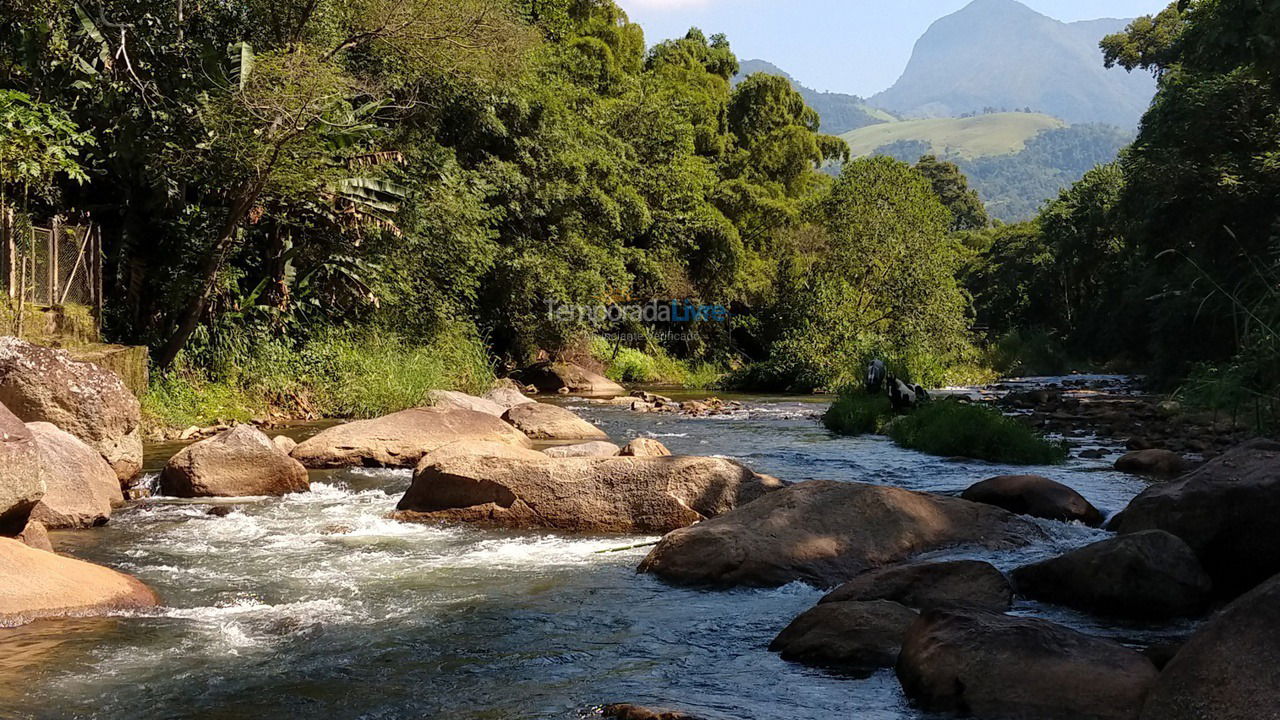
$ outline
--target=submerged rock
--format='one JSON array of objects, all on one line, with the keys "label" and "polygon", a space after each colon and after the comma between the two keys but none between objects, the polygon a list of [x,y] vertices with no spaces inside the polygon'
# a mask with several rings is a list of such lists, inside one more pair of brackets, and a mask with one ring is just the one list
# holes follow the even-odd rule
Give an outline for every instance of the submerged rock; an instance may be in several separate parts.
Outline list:
[{"label": "submerged rock", "polygon": [[413,483],[397,506],[396,519],[420,522],[458,521],[513,528],[539,528],[586,532],[647,533],[667,532],[724,513],[781,486],[777,479],[758,474],[730,460],[698,457],[634,458],[550,458],[540,452],[492,443],[456,443],[425,456],[415,473]]},{"label": "submerged rock", "polygon": [[1280,683],[1276,680],[1280,661],[1280,576],[1276,576],[1224,608],[1192,636],[1167,665],[1151,690],[1141,716],[1142,720],[1272,720],[1280,717]]},{"label": "submerged rock", "polygon": [[681,711],[665,709],[655,709],[632,704],[611,704],[601,707],[602,717],[617,720],[700,720],[694,716]]},{"label": "submerged rock", "polygon": [[1085,635],[1047,621],[968,610],[926,612],[909,628],[895,669],[906,695],[926,711],[959,713],[984,718],[1033,718],[1037,720],[1135,720],[1158,671],[1147,657],[1112,641]]},{"label": "submerged rock", "polygon": [[570,445],[564,445],[545,448],[542,452],[549,457],[558,458],[581,457],[611,457],[619,455],[622,448],[611,442],[603,441],[594,441],[592,442]]},{"label": "submerged rock", "polygon": [[1047,478],[1035,475],[1009,475],[991,478],[972,485],[962,493],[961,497],[967,500],[984,503],[1003,508],[1013,513],[1067,522],[1077,521],[1092,527],[1100,526],[1105,518],[1101,512],[1072,488]]},{"label": "submerged rock", "polygon": [[425,407],[406,410],[375,419],[352,422],[329,428],[302,442],[292,451],[292,456],[308,468],[375,467],[413,467],[429,452],[445,445],[463,440],[504,442],[519,447],[532,447],[530,439],[510,424],[490,414],[464,410]]},{"label": "submerged rock", "polygon": [[498,403],[486,398],[478,397],[455,391],[439,390],[433,390],[427,395],[431,406],[446,409],[460,409],[481,412],[499,417],[505,412],[507,408]]},{"label": "submerged rock", "polygon": [[31,344],[13,337],[2,337],[0,341],[0,402],[25,422],[48,422],[74,435],[98,451],[112,467],[120,481],[128,481],[138,474],[142,466],[141,409],[138,400],[115,373],[93,364],[74,361],[68,353]]},{"label": "submerged rock", "polygon": [[1187,470],[1187,462],[1182,456],[1172,451],[1161,449],[1140,449],[1128,453],[1119,458],[1115,464],[1116,470],[1130,474],[1141,475],[1149,475],[1159,477],[1173,477],[1181,474]]},{"label": "submerged rock", "polygon": [[653,457],[668,456],[672,454],[666,446],[660,442],[654,439],[641,437],[634,439],[621,449],[620,455],[624,456],[643,457]]},{"label": "submerged rock", "polygon": [[136,579],[107,568],[30,547],[16,540],[0,538],[0,612],[0,627],[12,627],[47,617],[104,615],[119,611],[153,607],[159,604],[159,599],[151,589]]},{"label": "submerged rock", "polygon": [[989,563],[973,560],[955,561],[898,565],[867,572],[840,586],[822,598],[819,603],[879,600],[890,600],[918,610],[924,610],[966,607],[1001,612],[1008,610],[1012,603],[1013,591],[1009,582],[1001,572]]},{"label": "submerged rock", "polygon": [[798,580],[826,588],[872,569],[899,562],[920,553],[956,545],[978,545],[991,548],[1018,547],[1042,535],[1036,526],[999,508],[954,498],[878,485],[820,480],[794,485],[764,497],[723,516],[667,535],[642,562],[638,570],[655,574],[671,582],[723,586],[779,586]]},{"label": "submerged rock", "polygon": [[883,667],[891,667],[896,663],[902,643],[908,629],[917,618],[917,613],[904,606],[886,599],[862,602],[835,602],[820,604],[797,617],[769,645],[771,651],[780,653],[783,659],[821,666],[838,666],[851,673],[866,676]]},{"label": "submerged rock", "polygon": [[1198,614],[1208,606],[1212,584],[1190,547],[1180,539],[1166,532],[1155,530],[1109,538],[1055,558],[1017,569],[1012,575],[1019,592],[1026,596],[1071,607],[1096,614],[1157,620]]},{"label": "submerged rock", "polygon": [[1107,527],[1123,535],[1157,528],[1177,536],[1189,545],[1213,580],[1216,593],[1226,597],[1238,596],[1280,572],[1280,487],[1280,441],[1255,440],[1237,447],[1173,482],[1151,487],[1139,494]]},{"label": "submerged rock", "polygon": [[611,397],[628,394],[622,386],[598,374],[573,364],[560,362],[542,362],[523,369],[517,374],[521,381],[535,387],[541,392],[554,393],[563,392],[586,396]]},{"label": "submerged rock", "polygon": [[160,475],[160,487],[164,494],[179,497],[236,497],[266,495],[275,496],[307,491],[309,487],[307,470],[302,464],[280,450],[265,434],[249,425],[238,425],[220,434],[186,447],[171,458]]},{"label": "submerged rock", "polygon": [[34,422],[27,425],[36,442],[48,490],[32,511],[31,517],[50,529],[87,528],[105,524],[109,519],[113,509],[124,505],[125,500],[117,475],[98,452],[69,433],[63,431],[48,422]]},{"label": "submerged rock", "polygon": [[506,411],[501,417],[530,438],[537,440],[609,440],[606,433],[569,410],[545,403],[534,403],[518,405]]},{"label": "submerged rock", "polygon": [[0,535],[14,536],[22,532],[32,511],[44,495],[47,488],[40,461],[39,451],[34,437],[27,426],[4,406],[0,404]]}]

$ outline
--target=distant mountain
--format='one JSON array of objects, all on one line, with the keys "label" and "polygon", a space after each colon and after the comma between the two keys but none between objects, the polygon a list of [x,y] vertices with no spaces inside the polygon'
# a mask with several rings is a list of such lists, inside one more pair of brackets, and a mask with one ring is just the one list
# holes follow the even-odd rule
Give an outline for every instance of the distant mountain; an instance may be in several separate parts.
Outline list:
[{"label": "distant mountain", "polygon": [[771,63],[761,60],[742,61],[739,74],[731,80],[735,86],[751,74],[758,72],[785,77],[804,98],[807,104],[819,113],[822,120],[821,130],[825,133],[838,135],[859,128],[878,123],[891,122],[896,119],[887,112],[868,105],[863,99],[853,95],[817,91],[802,85],[787,73]]},{"label": "distant mountain", "polygon": [[1123,29],[1129,20],[1111,19],[1066,23],[1044,16],[1014,0],[976,0],[961,10],[936,21],[918,41],[906,70],[894,86],[869,99],[868,103],[908,117],[949,117],[988,110],[1031,110],[1062,118],[1072,123],[1103,123],[1130,128],[1135,127],[1154,94],[1156,85],[1149,74],[1105,69],[1098,43],[1106,35]]}]

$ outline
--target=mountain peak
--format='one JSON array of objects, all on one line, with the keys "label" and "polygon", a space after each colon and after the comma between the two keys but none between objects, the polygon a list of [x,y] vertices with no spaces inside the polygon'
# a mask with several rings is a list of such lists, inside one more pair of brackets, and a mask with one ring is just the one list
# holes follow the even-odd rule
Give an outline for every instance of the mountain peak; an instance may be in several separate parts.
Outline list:
[{"label": "mountain peak", "polygon": [[1124,20],[1100,20],[1066,24],[1039,13],[1016,0],[974,0],[968,6],[935,22],[917,42],[910,61],[896,85],[870,99],[872,105],[909,117],[945,117],[1007,109],[1032,110],[1053,115],[1073,123],[1104,123],[1134,128],[1155,92],[1154,79],[1142,73],[1129,74],[1120,69],[1106,70],[1097,44],[1106,34],[1120,30],[1128,23]]}]

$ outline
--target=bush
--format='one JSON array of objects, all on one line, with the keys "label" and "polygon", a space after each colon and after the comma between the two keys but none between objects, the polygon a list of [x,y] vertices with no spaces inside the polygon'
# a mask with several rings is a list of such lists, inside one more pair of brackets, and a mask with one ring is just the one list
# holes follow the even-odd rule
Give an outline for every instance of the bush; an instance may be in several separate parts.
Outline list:
[{"label": "bush", "polygon": [[942,400],[923,405],[910,414],[893,421],[886,428],[887,434],[900,446],[944,457],[965,457],[1003,463],[1026,465],[1059,464],[1067,458],[1066,444],[1049,442],[1033,430],[991,408],[950,400]]},{"label": "bush", "polygon": [[822,417],[823,424],[830,430],[840,434],[853,436],[880,432],[892,415],[892,410],[889,398],[884,395],[874,395],[858,390],[842,392],[836,401]]}]

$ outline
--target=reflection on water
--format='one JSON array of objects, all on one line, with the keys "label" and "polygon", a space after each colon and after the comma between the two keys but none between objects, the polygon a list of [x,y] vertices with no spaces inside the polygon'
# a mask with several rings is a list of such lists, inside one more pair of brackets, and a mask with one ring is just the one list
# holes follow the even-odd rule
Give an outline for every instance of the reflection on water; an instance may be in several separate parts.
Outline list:
[{"label": "reflection on water", "polygon": [[[61,550],[135,574],[163,594],[165,609],[102,621],[58,621],[0,633],[0,718],[354,718],[569,719],[589,716],[594,705],[622,701],[682,707],[710,718],[920,718],[906,703],[890,670],[859,681],[784,662],[764,649],[775,634],[822,593],[798,584],[778,589],[710,592],[668,587],[633,570],[647,549],[600,553],[655,538],[494,532],[470,528],[405,525],[385,519],[410,481],[408,471],[357,470],[316,473],[313,492],[280,499],[239,501],[227,517],[209,516],[206,504],[153,501],[122,511],[104,529],[56,535]],[[677,453],[727,456],[790,481],[829,477],[954,493],[983,478],[1015,468],[934,458],[902,450],[878,438],[834,438],[816,423],[822,402],[754,398],[748,411],[727,417],[699,419],[631,412],[578,401],[568,403],[623,442],[640,435],[659,438]],[[1078,459],[1065,467],[1036,470],[1073,486],[1108,513],[1120,509],[1144,484]],[[985,558],[1006,569],[1102,538],[1100,531],[1045,521],[1049,540],[1008,553],[953,551],[939,555]],[[1048,617],[1122,640],[1143,640],[1167,631],[1114,625],[1024,602],[1017,612]]]}]

